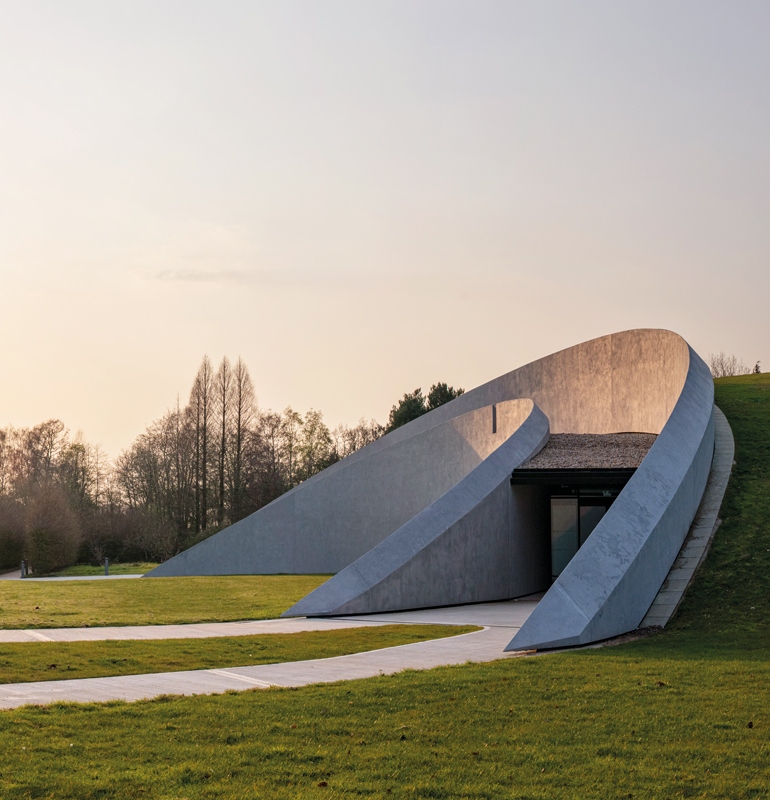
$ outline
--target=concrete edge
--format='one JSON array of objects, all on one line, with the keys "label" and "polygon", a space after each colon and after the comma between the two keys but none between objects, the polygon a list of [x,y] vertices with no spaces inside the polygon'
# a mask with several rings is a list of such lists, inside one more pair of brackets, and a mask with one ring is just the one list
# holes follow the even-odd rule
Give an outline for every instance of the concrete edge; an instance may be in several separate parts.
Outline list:
[{"label": "concrete edge", "polygon": [[683,545],[659,591],[641,623],[639,628],[665,627],[678,608],[697,571],[705,559],[721,521],[718,516],[731,474],[735,449],[734,439],[729,423],[721,410],[714,404],[715,438],[714,453],[705,491],[697,512]]}]

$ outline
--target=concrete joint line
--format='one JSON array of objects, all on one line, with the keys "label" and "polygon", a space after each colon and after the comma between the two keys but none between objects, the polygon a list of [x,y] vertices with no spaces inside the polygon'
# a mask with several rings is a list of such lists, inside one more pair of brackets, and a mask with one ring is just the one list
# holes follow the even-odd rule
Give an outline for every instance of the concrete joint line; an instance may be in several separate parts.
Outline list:
[{"label": "concrete joint line", "polygon": [[53,642],[54,640],[34,630],[24,630],[23,632],[36,639],[43,642]]},{"label": "concrete joint line", "polygon": [[207,672],[221,676],[237,680],[262,688],[269,688],[276,685],[272,683],[252,678],[225,670],[219,669],[211,669]]}]

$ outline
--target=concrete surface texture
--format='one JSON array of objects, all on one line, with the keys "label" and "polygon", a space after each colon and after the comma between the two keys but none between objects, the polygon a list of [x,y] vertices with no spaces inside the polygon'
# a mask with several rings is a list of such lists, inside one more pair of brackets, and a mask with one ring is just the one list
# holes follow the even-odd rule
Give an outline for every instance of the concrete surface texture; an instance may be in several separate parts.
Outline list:
[{"label": "concrete surface texture", "polygon": [[[31,582],[50,581],[71,581],[94,580],[115,580],[134,579],[141,578],[143,574],[121,574],[117,575],[98,575],[76,576],[36,577],[25,577],[23,580]],[[16,570],[0,574],[0,580],[22,580],[21,575],[21,570]]]},{"label": "concrete surface texture", "polygon": [[137,579],[144,576],[140,574],[127,574],[123,575],[100,575],[78,576],[67,576],[45,577],[36,578],[28,577],[22,579],[26,582],[75,581],[103,581],[126,580]]},{"label": "concrete surface texture", "polygon": [[192,639],[297,633],[311,631],[325,631],[390,624],[424,624],[488,626],[518,630],[540,600],[540,593],[508,602],[466,605],[380,614],[331,618],[293,618],[215,623],[194,623],[161,625],[64,628],[0,629],[0,643],[20,642],[135,641],[178,639]]},{"label": "concrete surface texture", "polygon": [[[129,701],[147,699],[167,694],[182,695],[210,694],[275,686],[292,687],[393,674],[406,669],[428,669],[439,666],[496,660],[505,657],[502,651],[505,643],[538,603],[537,597],[504,603],[486,604],[361,618],[308,620],[302,619],[264,621],[260,623],[223,623],[219,625],[262,626],[260,632],[276,632],[307,630],[331,630],[336,628],[403,623],[462,625],[469,624],[484,625],[483,630],[470,634],[332,658],[276,664],[113,677],[0,685],[0,708],[12,708],[31,703]],[[217,628],[213,626],[150,626],[156,628]],[[178,631],[166,631],[176,638]]]},{"label": "concrete surface texture", "polygon": [[713,385],[707,367],[679,335],[664,330],[632,330],[589,341],[514,370],[401,427],[309,480],[255,514],[158,567],[151,575],[337,571],[337,575],[294,607],[290,613],[338,615],[507,598],[544,588],[543,527],[534,487],[510,487],[503,476],[540,450],[550,433],[598,434],[647,433],[659,435],[631,481],[511,644],[525,649],[587,643],[635,629],[651,604],[681,546],[703,493],[713,450]]}]

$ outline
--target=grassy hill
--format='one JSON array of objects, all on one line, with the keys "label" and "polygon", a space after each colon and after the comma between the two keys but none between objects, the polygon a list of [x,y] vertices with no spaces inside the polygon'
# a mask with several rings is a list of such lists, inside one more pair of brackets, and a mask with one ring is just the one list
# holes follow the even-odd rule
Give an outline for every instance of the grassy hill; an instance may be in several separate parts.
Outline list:
[{"label": "grassy hill", "polygon": [[30,708],[0,714],[0,778],[3,798],[43,797],[72,798],[121,797],[186,798],[318,797],[499,798],[764,798],[770,797],[770,431],[770,374],[717,381],[717,402],[728,417],[736,437],[736,465],[723,508],[724,521],[710,553],[679,613],[663,633],[625,645],[398,675],[337,685],[124,704]]},{"label": "grassy hill", "polygon": [[706,562],[671,627],[680,635],[689,632],[688,641],[695,639],[710,649],[735,648],[745,651],[761,650],[766,654],[770,643],[770,470],[770,373],[716,380],[715,385],[715,401],[729,419],[736,442],[736,461],[720,515],[723,520]]}]

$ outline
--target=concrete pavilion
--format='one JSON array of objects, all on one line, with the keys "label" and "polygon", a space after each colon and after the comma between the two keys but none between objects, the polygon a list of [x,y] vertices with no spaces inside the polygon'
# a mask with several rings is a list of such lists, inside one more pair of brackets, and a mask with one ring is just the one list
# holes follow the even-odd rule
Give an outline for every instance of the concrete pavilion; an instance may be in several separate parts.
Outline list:
[{"label": "concrete pavilion", "polygon": [[543,598],[506,649],[558,647],[591,643],[635,629],[645,616],[677,556],[703,496],[714,452],[713,382],[706,364],[678,334],[663,330],[641,329],[613,334],[571,347],[505,374],[394,431],[311,478],[257,512],[155,568],[150,576],[293,573],[331,573],[335,575],[285,613],[290,616],[335,616],[497,601],[543,593]]}]

